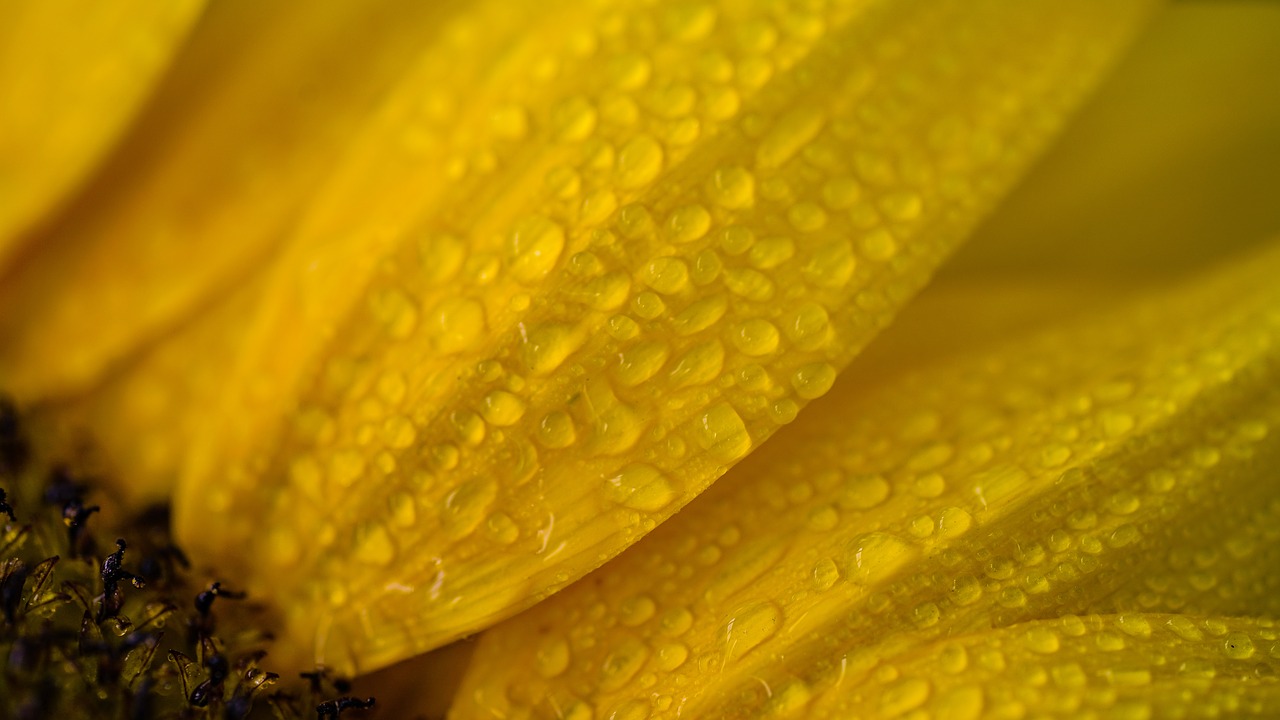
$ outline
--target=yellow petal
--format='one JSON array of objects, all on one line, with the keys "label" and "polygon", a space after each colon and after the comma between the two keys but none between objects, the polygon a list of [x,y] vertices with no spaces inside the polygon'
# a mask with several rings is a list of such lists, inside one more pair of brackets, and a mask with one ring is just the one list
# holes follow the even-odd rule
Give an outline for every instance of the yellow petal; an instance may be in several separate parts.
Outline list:
[{"label": "yellow petal", "polygon": [[[491,2],[467,7],[391,0],[379,3],[335,5],[287,33],[304,42],[278,57],[278,25],[292,22],[283,9],[249,24],[244,14],[265,12],[259,4],[244,5],[218,25],[204,54],[215,60],[229,33],[243,34],[271,72],[265,81],[252,63],[225,100],[223,124],[172,127],[175,140],[212,157],[164,167],[170,173],[215,161],[221,152],[208,135],[254,131],[222,138],[251,160],[233,160],[229,171],[247,163],[258,169],[230,187],[213,187],[192,176],[176,195],[162,194],[163,178],[153,178],[149,198],[162,206],[104,202],[104,209],[141,223],[172,222],[194,195],[212,217],[189,217],[190,231],[209,243],[184,238],[160,249],[166,257],[148,260],[152,280],[181,293],[214,293],[210,307],[174,328],[138,358],[118,368],[87,397],[47,403],[36,420],[50,449],[90,447],[102,450],[99,465],[121,499],[137,507],[169,497],[184,462],[220,476],[231,461],[271,447],[286,413],[296,410],[299,393],[313,381],[318,357],[342,321],[365,296],[372,273],[389,265],[390,248],[400,243],[417,252],[419,215],[446,201],[439,196],[462,181],[441,167],[481,152],[469,138],[477,133],[491,143],[490,118],[500,109],[502,88],[522,87],[540,38],[566,40],[573,31],[544,5]],[[83,328],[96,317],[70,317],[64,329],[88,340],[46,366],[37,360],[43,351],[16,352],[7,388],[24,400],[38,399],[46,386],[57,396],[68,394],[65,372],[80,359],[100,373],[101,347],[133,344],[142,324]],[[323,74],[313,104],[299,105],[290,96],[268,98],[289,107],[262,110],[259,95],[300,78],[310,83]],[[41,345],[56,342],[59,324],[35,312],[21,319],[23,336]],[[334,35],[353,27],[381,51],[353,61]],[[123,283],[122,305],[154,305],[159,290]],[[157,252],[139,241],[144,233],[97,237],[148,258]],[[88,266],[111,285],[125,277],[117,257]],[[212,283],[210,266],[233,265],[227,279]],[[520,144],[505,125],[497,138],[507,149]],[[450,258],[441,258],[430,273],[457,271]],[[78,292],[59,299],[61,305],[80,303]],[[64,258],[50,258],[49,272],[57,272]],[[323,107],[323,122],[312,118]]]},{"label": "yellow petal", "polygon": [[[894,716],[929,701],[933,688],[897,666],[896,659],[925,654],[944,639],[1077,614],[1137,612],[1269,616],[1280,610],[1277,588],[1279,488],[1271,479],[1280,460],[1280,308],[1280,248],[1239,260],[1205,280],[1156,293],[1102,316],[1032,331],[1026,338],[956,355],[944,346],[890,383],[853,375],[762,450],[650,536],[578,584],[484,635],[454,708],[454,717],[556,717],[579,704],[599,716],[800,717]],[[991,292],[988,312],[1019,325],[1008,295]],[[1143,618],[1125,614],[1119,635],[1146,636]],[[964,701],[998,704],[1008,687],[999,684]],[[861,689],[885,686],[874,698]]]},{"label": "yellow petal", "polygon": [[975,243],[948,268],[949,273],[1059,274],[1066,270],[1133,278],[1193,270],[1231,249],[1261,241],[1280,232],[1280,206],[1271,195],[1280,178],[1280,94],[1273,89],[1280,62],[1280,4],[1242,2],[1172,3],[1156,20],[1055,145],[983,229],[984,243]]},{"label": "yellow petal", "polygon": [[[921,711],[938,720],[975,720],[982,717],[1104,717],[1133,719],[1187,717],[1274,717],[1280,713],[1280,686],[1275,679],[1280,667],[1280,626],[1270,620],[1190,615],[1133,613],[1077,616],[1038,620],[941,639],[902,651],[885,649],[880,667],[861,680],[838,707],[816,705],[806,717],[825,716],[872,718],[908,717]],[[801,694],[796,684],[774,688],[773,707],[781,710],[789,703],[797,705]]]},{"label": "yellow petal", "polygon": [[[244,278],[275,254],[303,220],[299,215],[384,99],[383,95],[425,44],[444,50],[454,47],[440,34],[458,9],[452,4],[395,0],[317,4],[302,12],[288,4],[232,0],[213,4],[204,15],[127,138],[80,196],[33,239],[30,248],[0,281],[0,375],[8,392],[24,403],[66,397],[92,386],[136,351],[247,282]],[[76,27],[93,20],[59,2],[46,9],[58,24]],[[102,114],[92,110],[83,122],[98,123]],[[13,170],[24,175],[38,171],[23,165]],[[151,3],[160,9],[184,3]],[[330,209],[354,211],[354,203]],[[425,87],[415,99],[430,99]],[[471,64],[458,70],[467,79]]]},{"label": "yellow petal", "polygon": [[80,3],[63,0],[8,0],[0,6],[0,134],[0,271],[34,224],[45,218],[106,154],[145,101],[205,5],[203,0],[122,0],[118,2]]},{"label": "yellow petal", "polygon": [[[342,669],[378,667],[481,628],[567,584],[648,532],[817,396],[1019,174],[1147,12],[1149,3],[835,4],[818,12],[685,4],[539,13],[546,30],[525,34],[482,88],[442,86],[441,93],[486,110],[487,124],[462,124],[444,140],[460,152],[454,183],[439,190],[439,170],[386,164],[403,153],[368,137],[348,175],[335,175],[334,187],[368,186],[385,226],[321,206],[269,277],[266,312],[256,315],[210,414],[217,424],[193,440],[177,506],[178,529],[188,549],[266,594],[287,599],[282,635],[305,655]],[[399,139],[419,126],[394,115],[374,126]],[[229,559],[221,549],[254,542],[262,553]],[[321,282],[350,267],[356,268],[354,286]],[[434,180],[421,198],[407,179]],[[278,419],[300,407],[286,429]],[[328,345],[322,366],[310,356]]]}]

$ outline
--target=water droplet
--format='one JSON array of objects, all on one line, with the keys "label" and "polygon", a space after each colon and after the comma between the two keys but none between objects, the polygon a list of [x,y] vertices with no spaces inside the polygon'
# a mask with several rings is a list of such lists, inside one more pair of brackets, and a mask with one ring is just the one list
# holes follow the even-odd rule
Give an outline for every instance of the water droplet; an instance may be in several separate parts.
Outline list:
[{"label": "water droplet", "polygon": [[563,228],[558,224],[545,216],[536,215],[525,218],[516,224],[510,236],[508,247],[509,260],[512,273],[520,282],[531,283],[540,280],[550,272],[558,260],[564,248],[565,236]]},{"label": "water droplet", "polygon": [[849,575],[850,579],[861,584],[868,585],[885,580],[910,563],[918,557],[919,551],[912,545],[895,536],[883,533],[872,533],[855,540],[851,547],[851,565]]},{"label": "water droplet", "polygon": [[402,449],[410,447],[416,439],[416,429],[411,420],[403,416],[395,416],[388,419],[384,424],[382,434],[384,442],[393,449]]},{"label": "water droplet", "polygon": [[885,262],[891,259],[897,254],[898,244],[895,238],[887,229],[877,228],[869,232],[860,239],[859,248],[864,257],[875,262]]},{"label": "water droplet", "polygon": [[780,337],[780,333],[774,325],[766,320],[758,318],[753,318],[740,323],[735,327],[731,336],[734,344],[740,352],[753,357],[771,354],[777,350]]},{"label": "water droplet", "polygon": [[639,316],[644,319],[652,320],[658,317],[664,313],[666,309],[666,305],[662,298],[655,293],[646,291],[639,294],[635,297],[632,303],[632,310]]},{"label": "water droplet", "polygon": [[705,249],[699,253],[695,260],[691,276],[694,283],[700,286],[707,285],[718,277],[723,268],[723,263],[716,251],[709,249]]},{"label": "water droplet", "polygon": [[920,678],[904,678],[886,687],[880,697],[880,711],[884,717],[897,717],[917,708],[924,704],[931,692],[931,686],[928,681]]},{"label": "water droplet", "polygon": [[379,523],[363,524],[356,530],[355,551],[355,557],[362,562],[378,566],[387,566],[395,559],[396,551],[389,532],[385,526]]},{"label": "water droplet", "polygon": [[613,58],[608,64],[608,74],[613,86],[619,90],[628,91],[637,89],[644,86],[650,79],[652,72],[652,64],[645,55],[635,52],[625,52]]},{"label": "water droplet", "polygon": [[1122,614],[1117,618],[1116,623],[1120,630],[1130,636],[1145,639],[1150,638],[1152,630],[1149,620],[1141,615],[1129,614]]},{"label": "water droplet", "polygon": [[609,219],[618,206],[617,196],[610,189],[599,189],[587,195],[581,203],[581,210],[580,221],[583,226],[598,225]]},{"label": "water droplet", "polygon": [[624,315],[614,315],[607,322],[608,331],[611,337],[619,341],[624,341],[633,339],[639,335],[640,331],[638,323],[631,318]]},{"label": "water droplet", "polygon": [[486,332],[485,312],[480,303],[472,299],[455,297],[443,300],[432,312],[432,332],[436,350],[442,354],[452,354],[460,352],[472,346]]},{"label": "water droplet", "polygon": [[647,646],[635,638],[625,638],[606,657],[601,668],[600,689],[609,692],[615,691],[626,685],[640,669],[648,658],[649,650]]},{"label": "water droplet", "polygon": [[965,533],[972,527],[973,521],[972,515],[967,511],[961,508],[952,506],[944,509],[940,515],[938,531],[941,536],[946,539],[953,539],[959,537]]},{"label": "water droplet", "polygon": [[827,219],[826,211],[814,203],[802,202],[794,205],[788,210],[788,221],[794,229],[800,232],[813,232],[821,229],[826,225]]},{"label": "water droplet", "polygon": [[809,282],[820,287],[831,288],[843,287],[851,279],[856,268],[856,259],[850,244],[844,240],[833,240],[825,243],[816,249],[803,269],[803,273]]},{"label": "water droplet", "polygon": [[587,383],[582,393],[578,395],[576,403],[584,412],[594,431],[592,440],[595,451],[604,454],[616,454],[630,449],[638,440],[646,424],[636,410],[620,401],[604,378],[598,378]]},{"label": "water droplet", "polygon": [[1166,623],[1169,628],[1182,639],[1187,641],[1194,642],[1199,641],[1204,638],[1202,631],[1196,626],[1194,622],[1185,616],[1178,615],[1170,618]]},{"label": "water droplet", "polygon": [[436,469],[448,471],[456,467],[460,458],[460,453],[458,447],[450,443],[443,443],[435,446],[431,449],[430,456],[433,464]]},{"label": "water droplet", "polygon": [[673,385],[677,387],[688,387],[700,385],[710,382],[718,376],[723,368],[724,356],[723,346],[717,341],[712,340],[694,346],[678,361],[670,376]]},{"label": "water droplet", "polygon": [[451,412],[450,420],[459,437],[464,443],[474,446],[482,442],[486,433],[486,428],[483,420],[475,413],[463,410]]},{"label": "water droplet", "polygon": [[812,572],[812,583],[814,588],[820,591],[824,591],[831,588],[840,578],[840,571],[835,561],[830,558],[824,558],[817,561],[813,567]]},{"label": "water droplet", "polygon": [[741,226],[731,226],[722,232],[720,238],[720,246],[728,255],[737,256],[750,249],[755,242],[755,235],[748,229]]},{"label": "water droplet", "polygon": [[819,532],[827,531],[835,528],[839,521],[839,515],[835,508],[830,505],[821,505],[812,509],[809,514],[807,519],[806,526],[811,530]]},{"label": "water droplet", "polygon": [[376,294],[371,301],[371,308],[376,319],[381,322],[388,336],[397,339],[403,339],[409,337],[417,326],[418,318],[418,310],[415,302],[405,293],[397,289],[393,289]]},{"label": "water droplet", "polygon": [[550,679],[561,675],[568,668],[571,659],[570,648],[564,638],[557,636],[550,636],[541,642],[535,654],[534,665],[540,676]]},{"label": "water droplet", "polygon": [[778,168],[794,156],[797,152],[814,139],[823,126],[825,120],[822,114],[812,107],[796,107],[785,113],[761,141],[757,150],[756,161],[758,168]]},{"label": "water droplet", "polygon": [[685,633],[692,627],[693,617],[688,609],[681,607],[668,609],[660,619],[660,629],[663,634],[670,637],[677,637]]},{"label": "water droplet", "polygon": [[465,242],[455,236],[446,234],[435,234],[423,238],[419,243],[419,257],[426,279],[433,282],[443,282],[453,277],[461,267],[465,259],[467,246]]},{"label": "water droplet", "polygon": [[1055,468],[1061,466],[1070,459],[1072,452],[1070,448],[1060,445],[1051,445],[1044,448],[1041,452],[1041,462],[1044,467],[1049,468]]},{"label": "water droplet", "polygon": [[474,479],[464,482],[447,495],[441,510],[441,524],[446,534],[453,539],[459,539],[471,533],[485,517],[497,496],[497,488],[493,481]]},{"label": "water droplet", "polygon": [[1033,652],[1041,654],[1050,654],[1058,651],[1061,643],[1058,635],[1052,629],[1041,626],[1036,626],[1028,630],[1024,637],[1024,642],[1027,648]]},{"label": "water droplet", "polygon": [[489,515],[486,521],[486,533],[490,539],[504,545],[509,545],[517,540],[519,536],[519,528],[509,515],[500,512]]},{"label": "water droplet", "polygon": [[728,268],[723,273],[725,286],[734,294],[749,300],[760,302],[769,301],[773,297],[775,290],[773,282],[764,274],[756,270],[748,268]]},{"label": "water droplet", "polygon": [[549,190],[558,197],[565,199],[576,196],[581,191],[581,176],[576,170],[570,167],[560,165],[549,170],[545,178],[545,182]]},{"label": "water droplet", "polygon": [[410,528],[416,523],[416,507],[412,496],[405,493],[395,493],[388,499],[388,509],[394,523],[401,528]]},{"label": "water droplet", "polygon": [[605,311],[615,309],[624,304],[631,291],[631,281],[628,275],[620,271],[615,271],[593,279],[582,285],[579,290],[569,289],[570,294],[581,302],[597,310]]},{"label": "water droplet", "polygon": [[687,265],[683,260],[673,257],[661,257],[650,261],[645,267],[642,273],[643,280],[647,286],[662,294],[674,294],[686,288],[689,280],[689,273]]},{"label": "water droplet", "polygon": [[660,144],[649,135],[638,135],[630,140],[622,149],[618,159],[617,180],[619,186],[625,189],[635,189],[651,183],[663,169],[664,153]]},{"label": "water droplet", "polygon": [[755,189],[755,178],[748,170],[740,166],[732,166],[718,169],[714,172],[708,186],[708,195],[715,204],[728,209],[743,209],[751,207],[754,203]]},{"label": "water droplet", "polygon": [[330,460],[328,467],[328,475],[331,481],[344,488],[352,486],[365,473],[366,465],[365,458],[356,452],[347,450],[335,454]]},{"label": "water droplet", "polygon": [[622,352],[615,373],[619,383],[625,386],[634,386],[654,376],[668,360],[669,350],[666,344],[658,341],[645,341],[636,344]]},{"label": "water droplet", "polygon": [[629,508],[646,512],[656,512],[670,504],[675,498],[676,494],[668,479],[662,472],[650,465],[638,463],[623,468],[618,475],[606,479],[605,488],[607,496],[614,502]]},{"label": "water droplet", "polygon": [[509,392],[499,390],[491,392],[485,397],[480,411],[486,421],[495,426],[504,427],[515,424],[523,416],[526,406],[523,400]]},{"label": "water droplet", "polygon": [[970,605],[978,600],[984,594],[980,581],[972,575],[962,575],[955,578],[952,583],[952,587],[949,596],[954,603],[960,606]]},{"label": "water droplet", "polygon": [[880,504],[887,498],[890,492],[890,487],[888,483],[881,475],[860,475],[851,479],[837,500],[840,507],[847,509],[867,509]]},{"label": "water droplet", "polygon": [[922,628],[931,627],[937,624],[941,618],[941,612],[937,604],[930,602],[926,602],[914,607],[911,614],[912,620],[917,627]]},{"label": "water droplet", "polygon": [[908,528],[910,533],[915,537],[923,539],[932,535],[935,529],[935,524],[932,518],[927,515],[920,515],[913,519],[909,524]]},{"label": "water droplet", "polygon": [[728,661],[736,661],[772,637],[782,624],[783,612],[776,604],[767,601],[749,605],[737,611],[727,622],[725,632],[725,655]]},{"label": "water droplet", "polygon": [[624,600],[619,607],[619,618],[622,624],[628,627],[636,627],[646,622],[656,614],[656,605],[653,599],[646,595],[636,595]]},{"label": "water droplet", "polygon": [[704,237],[711,227],[711,217],[707,210],[699,204],[685,205],[673,212],[669,219],[668,224],[671,240],[678,243],[688,243]]},{"label": "water droplet", "polygon": [[1228,634],[1223,642],[1223,650],[1225,655],[1229,658],[1239,660],[1247,659],[1253,656],[1255,649],[1252,639],[1247,635],[1240,632]]},{"label": "water droplet", "polygon": [[698,443],[705,451],[724,462],[735,460],[745,455],[751,449],[752,441],[740,416],[729,404],[721,402],[709,409],[699,417],[695,423],[695,432]]},{"label": "water droplet", "polygon": [[619,232],[624,238],[632,240],[640,239],[653,230],[653,219],[648,209],[642,205],[634,203],[622,207],[617,214],[617,227]]},{"label": "water droplet", "polygon": [[681,643],[675,642],[663,644],[658,650],[657,655],[658,666],[664,671],[671,672],[682,666],[687,659],[689,654],[688,648]]},{"label": "water droplet", "polygon": [[792,376],[792,384],[798,396],[807,400],[815,399],[825,394],[831,389],[836,377],[836,372],[834,367],[827,363],[820,362],[805,365],[799,368]]},{"label": "water droplet", "polygon": [[555,370],[575,351],[580,347],[585,337],[575,326],[554,324],[552,325],[539,325],[526,333],[522,351],[523,364],[532,375],[545,375]]},{"label": "water droplet", "polygon": [[713,295],[696,301],[675,315],[672,319],[672,330],[681,336],[688,336],[706,329],[715,324],[724,315],[728,308],[728,303],[725,297],[721,295]]}]

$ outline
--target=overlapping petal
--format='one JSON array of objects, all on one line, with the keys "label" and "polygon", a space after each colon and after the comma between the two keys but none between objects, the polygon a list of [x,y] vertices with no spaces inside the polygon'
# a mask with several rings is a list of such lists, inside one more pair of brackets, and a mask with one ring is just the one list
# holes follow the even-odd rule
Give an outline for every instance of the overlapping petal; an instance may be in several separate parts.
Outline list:
[{"label": "overlapping petal", "polygon": [[[1244,258],[1202,280],[1147,296],[1102,317],[1090,317],[957,355],[935,347],[934,361],[876,388],[850,377],[771,443],[653,534],[582,582],[483,636],[453,717],[668,716],[892,717],[924,707],[974,717],[1019,705],[1026,712],[1110,711],[1120,701],[1163,707],[1158,684],[1145,691],[1119,687],[1155,661],[1143,655],[1153,613],[1187,614],[1172,625],[1195,637],[1211,631],[1200,616],[1267,616],[1276,614],[1280,487],[1274,481],[1280,382],[1280,251]],[[1079,671],[1080,688],[1017,692],[1015,680],[965,690],[965,663],[956,666],[954,679],[911,670],[955,638],[975,638],[970,682],[998,671],[996,649],[1013,658],[1052,653],[1088,634],[1115,637],[1111,657]],[[1248,666],[1236,664],[1224,644],[1217,656],[1196,655],[1231,677],[1247,678],[1258,662],[1274,673],[1275,661],[1254,653]],[[1011,297],[992,291],[987,315],[999,318]],[[1265,677],[1261,694],[1237,687],[1250,703],[1270,703]],[[1135,656],[1123,652],[1127,635],[1139,638]],[[1264,623],[1253,642],[1276,638]]]},{"label": "overlapping petal", "polygon": [[25,241],[32,243],[33,226],[49,216],[110,150],[146,101],[200,15],[205,0],[123,0],[119,2],[83,4],[61,0],[12,0],[0,6],[0,160],[0,272]]},{"label": "overlapping petal", "polygon": [[[198,562],[247,584],[281,624],[277,663],[367,671],[442,644],[546,600],[486,635],[454,711],[455,717],[831,716],[1174,715],[1196,708],[1237,715],[1278,713],[1276,628],[1260,617],[1277,613],[1277,433],[1280,252],[1258,253],[1197,282],[1167,287],[1118,309],[1116,285],[957,282],[941,289],[824,401],[667,524],[562,595],[546,598],[656,528],[821,394],[1023,173],[1145,17],[1154,2],[515,3],[330,4],[308,14],[236,0],[213,5],[184,46],[199,3],[101,10],[137,32],[118,48],[131,71],[96,85],[65,71],[9,121],[0,173],[0,225],[0,386],[39,406],[40,442],[55,455],[88,439],[128,505],[176,496],[178,530]],[[1105,193],[1090,187],[1098,163],[1072,154],[1131,122],[1150,97],[1102,105],[1055,156],[1057,186],[1028,182],[1025,202],[955,274],[1043,265],[1056,243],[1020,246],[1030,215],[1061,214],[1066,265],[1130,261],[1150,244],[1105,253],[1117,236],[1168,228],[1159,267],[1195,268],[1208,254],[1200,204],[1256,207],[1215,229],[1246,242],[1275,215],[1255,197],[1274,171],[1252,156],[1272,148],[1280,119],[1272,95],[1213,104],[1121,146]],[[1160,37],[1203,98],[1222,97],[1198,72],[1221,61],[1243,78],[1271,51],[1276,8],[1261,5],[1229,16],[1191,7]],[[1185,168],[1232,174],[1243,184],[1198,196]],[[1205,21],[1241,39],[1236,47],[1181,44]],[[1133,198],[1182,201],[1157,223],[1125,211]],[[1109,92],[1148,86],[1172,66],[1135,66]],[[46,135],[32,131],[52,103],[83,97]],[[112,23],[91,17],[81,55],[98,53]],[[18,4],[30,28],[65,9]],[[1191,103],[1182,87],[1155,99],[1174,109]],[[90,173],[145,104],[110,161]],[[33,56],[22,42],[0,68]],[[1104,224],[1078,254],[1074,238]]]}]

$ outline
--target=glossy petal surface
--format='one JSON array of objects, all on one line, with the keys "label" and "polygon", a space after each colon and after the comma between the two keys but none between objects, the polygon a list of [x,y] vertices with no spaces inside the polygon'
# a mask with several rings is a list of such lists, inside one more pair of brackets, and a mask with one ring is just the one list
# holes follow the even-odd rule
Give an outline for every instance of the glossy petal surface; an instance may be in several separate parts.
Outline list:
[{"label": "glossy petal surface", "polygon": [[[200,558],[216,559],[251,586],[298,599],[282,608],[288,638],[314,637],[314,658],[341,669],[377,667],[470,633],[547,596],[644,535],[831,386],[836,373],[892,315],[1018,175],[1147,12],[1148,3],[906,3],[887,5],[849,2],[811,14],[749,5],[642,5],[541,16],[559,32],[515,47],[509,71],[524,80],[495,86],[489,126],[459,128],[465,163],[424,216],[392,231],[389,249],[336,327],[289,324],[285,331],[304,348],[326,338],[328,351],[299,398],[280,393],[281,406],[302,408],[289,428],[273,427],[270,409],[234,393],[219,409],[248,442],[228,453],[221,432],[198,439],[179,492],[177,522],[187,547]],[[341,239],[324,250],[334,269],[368,260],[366,244]],[[219,549],[255,541],[261,553],[225,559]],[[249,362],[244,387],[278,379]],[[304,305],[329,288],[300,283],[297,300]]]},{"label": "glossy petal surface", "polygon": [[[771,443],[649,537],[582,582],[483,636],[453,717],[557,717],[577,706],[603,717],[759,717],[896,717],[925,707],[938,714],[1118,712],[1126,707],[1169,707],[1158,682],[1145,690],[1126,687],[1170,673],[1148,654],[1165,641],[1161,612],[1187,615],[1169,625],[1197,638],[1207,631],[1203,616],[1273,615],[1280,610],[1274,568],[1280,560],[1277,526],[1280,401],[1280,251],[1246,258],[1193,283],[1150,294],[1113,313],[1030,332],[1027,337],[957,354],[938,347],[937,362],[864,387],[855,373]],[[1274,675],[1230,663],[1229,650],[1186,647],[1187,657],[1200,657],[1240,682],[1198,695],[1221,710],[1274,704]],[[1018,661],[1063,650],[1064,686],[1043,688],[1017,677],[1056,667]],[[1003,307],[1031,296],[990,293],[988,317],[1010,316]],[[1110,657],[1071,666],[1086,638]],[[1270,627],[1232,620],[1256,643],[1275,639]],[[914,670],[915,663],[953,664],[950,676]],[[1009,675],[986,684],[1005,662]],[[949,651],[948,639],[975,649]]]}]

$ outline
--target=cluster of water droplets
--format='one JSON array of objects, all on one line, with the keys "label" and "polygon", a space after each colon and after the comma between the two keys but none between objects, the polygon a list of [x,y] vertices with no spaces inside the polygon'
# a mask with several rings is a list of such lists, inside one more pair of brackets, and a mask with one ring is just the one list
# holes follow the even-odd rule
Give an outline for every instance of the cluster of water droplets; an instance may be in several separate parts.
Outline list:
[{"label": "cluster of water droplets", "polygon": [[[1274,568],[1280,560],[1280,496],[1259,476],[1279,458],[1275,342],[1280,326],[1270,281],[1256,278],[1253,286],[1225,277],[1173,305],[1161,296],[1110,323],[1059,330],[904,376],[865,397],[831,396],[681,513],[601,570],[520,620],[491,633],[482,645],[472,688],[479,706],[545,708],[569,701],[634,718],[716,707],[722,712],[850,716],[958,712],[960,717],[1083,709],[1144,717],[1156,712],[1138,688],[1166,677],[1217,676],[1247,684],[1273,677],[1280,657],[1275,628],[1265,622],[1213,618],[1280,613]],[[487,665],[486,658],[519,657],[534,627],[556,648],[556,662],[532,676]],[[1250,702],[1243,686],[1206,684],[1185,690],[1183,701]]]}]

